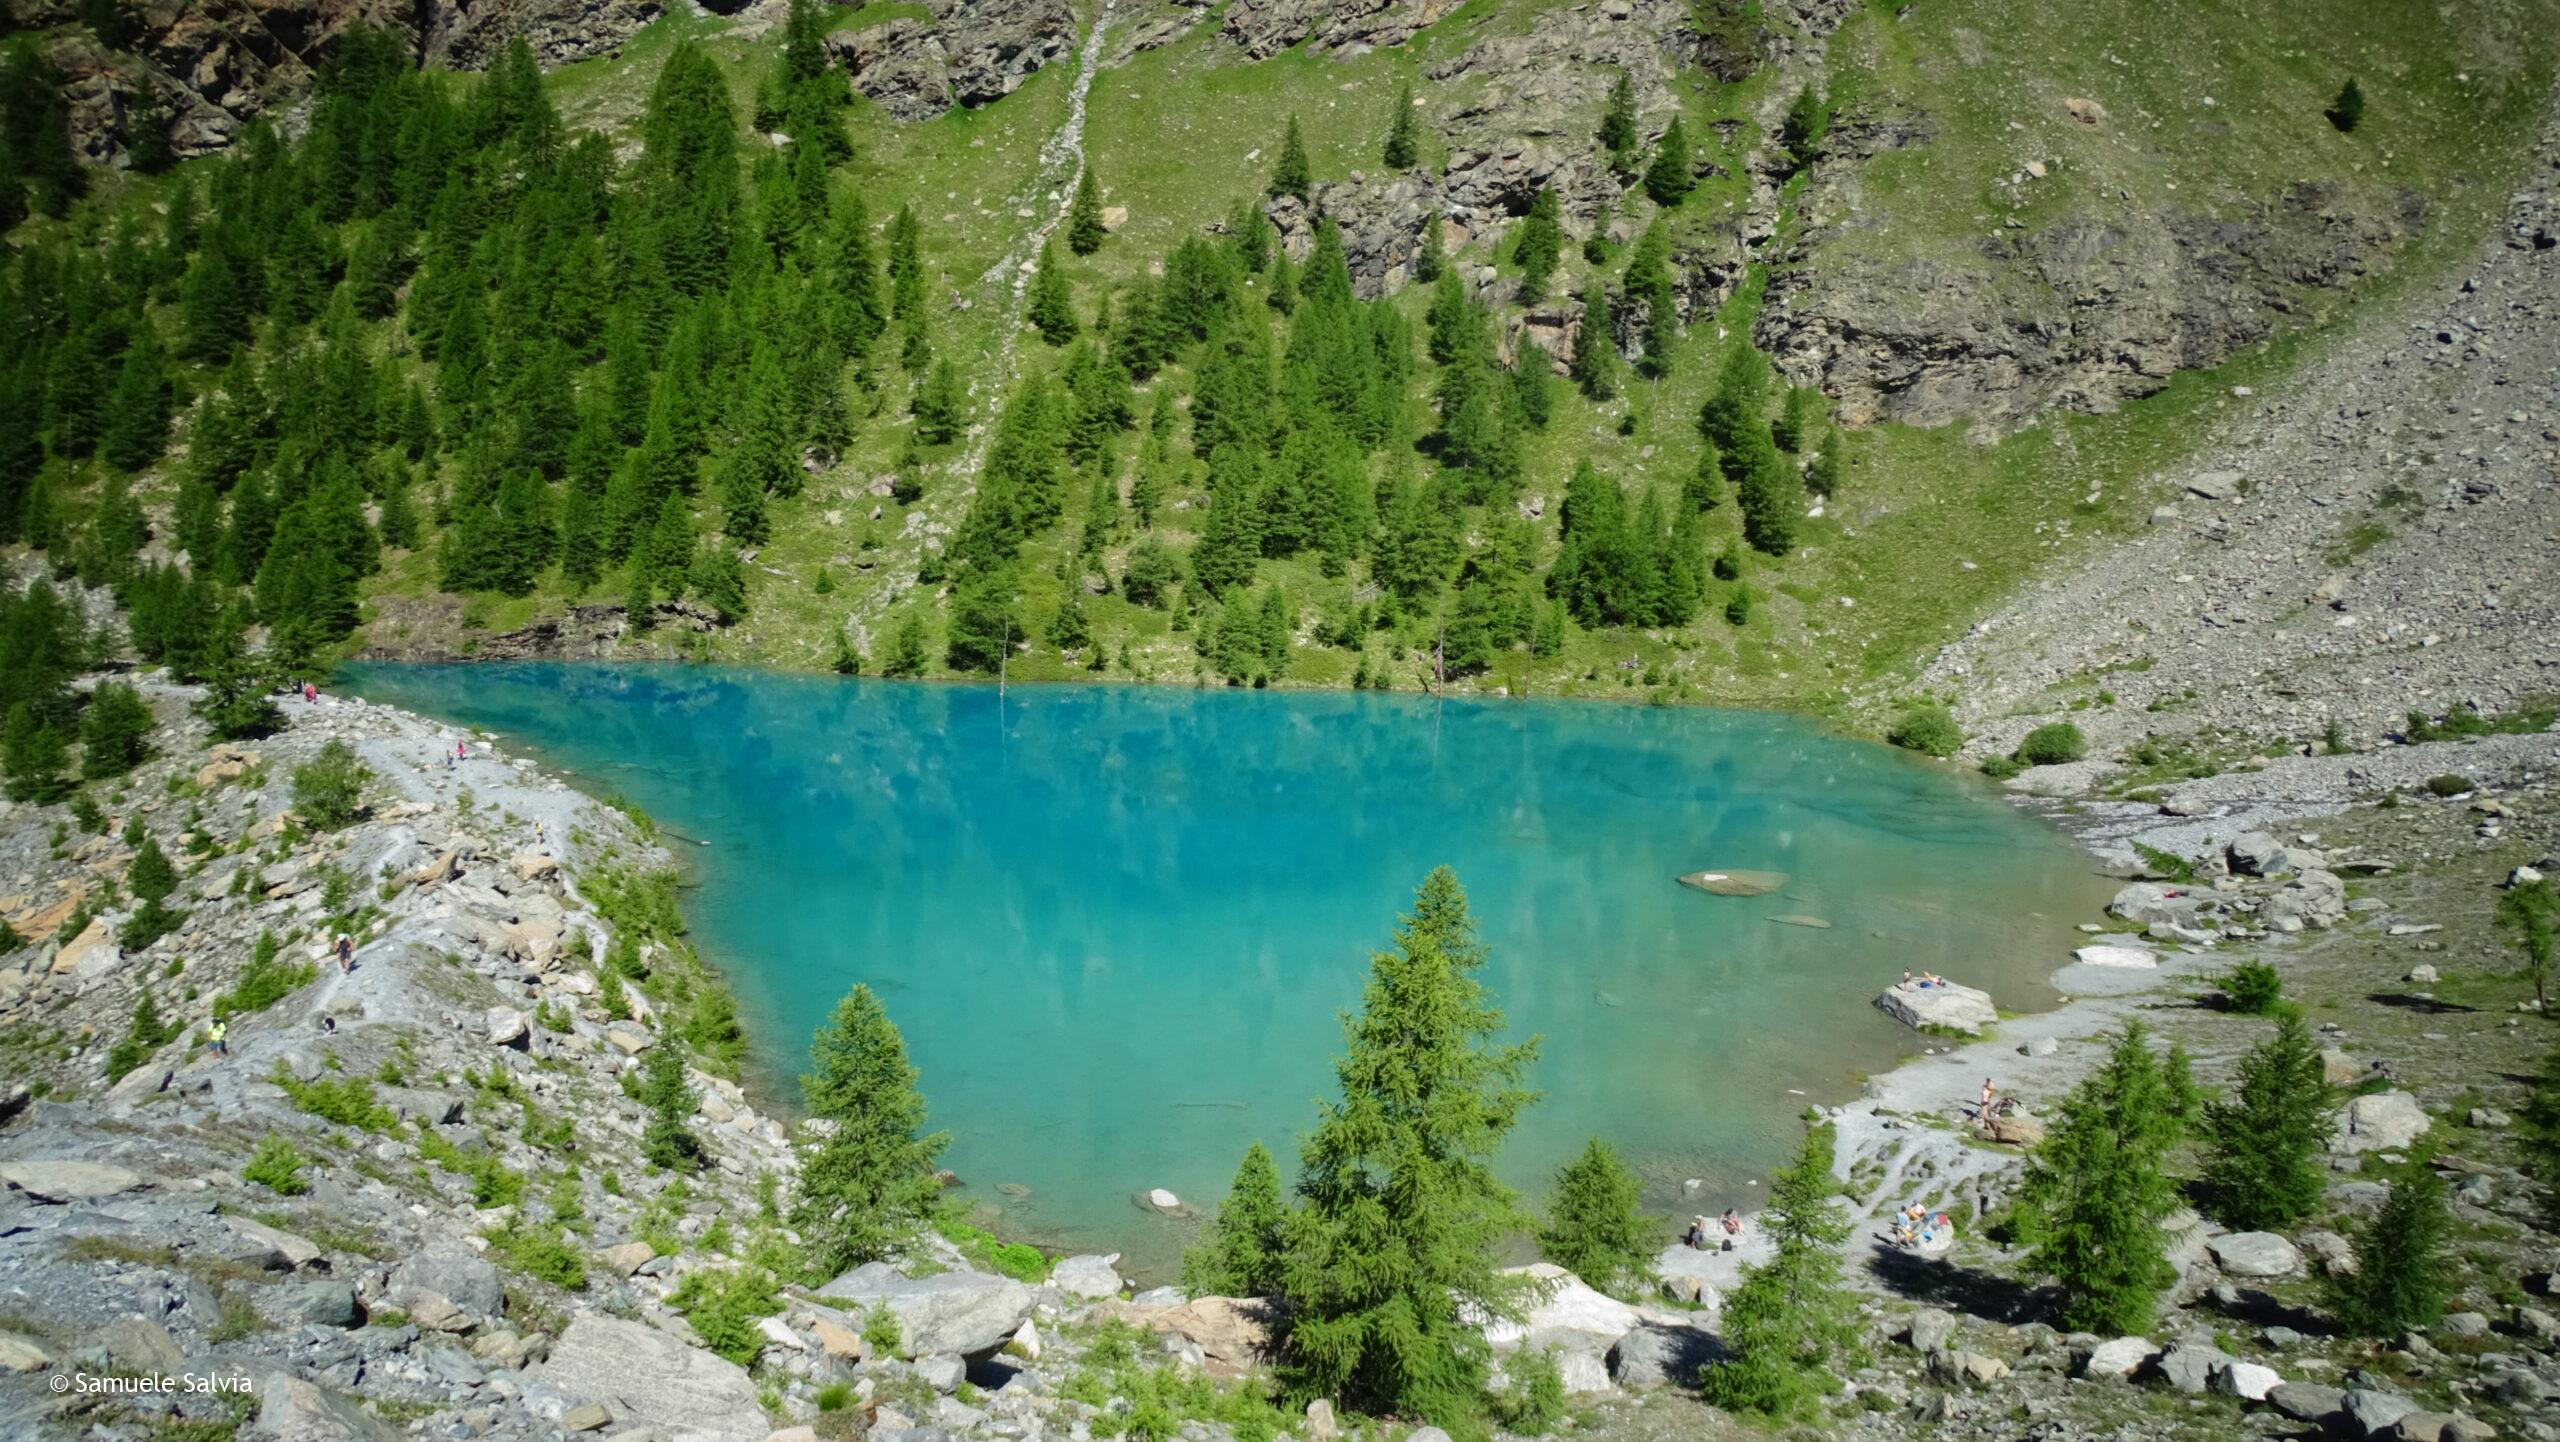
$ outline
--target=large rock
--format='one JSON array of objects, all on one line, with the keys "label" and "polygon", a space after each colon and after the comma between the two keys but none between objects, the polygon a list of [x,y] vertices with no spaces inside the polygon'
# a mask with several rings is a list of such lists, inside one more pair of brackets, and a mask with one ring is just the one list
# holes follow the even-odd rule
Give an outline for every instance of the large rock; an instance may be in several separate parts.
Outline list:
[{"label": "large rock", "polygon": [[2352,1154],[2405,1147],[2428,1130],[2431,1121],[2413,1096],[2405,1092],[2389,1091],[2354,1098],[2341,1110],[2331,1145],[2333,1151]]},{"label": "large rock", "polygon": [[2210,1239],[2208,1248],[2217,1266],[2228,1275],[2246,1278],[2278,1278],[2292,1276],[2302,1268],[2302,1254],[2292,1243],[2280,1235],[2267,1232],[2241,1232]]},{"label": "large rock", "polygon": [[2345,1393],[2340,1404],[2340,1411],[2346,1419],[2350,1435],[2372,1438],[2386,1435],[2403,1417],[2420,1410],[2417,1404],[2399,1395],[2373,1389],[2352,1389]]},{"label": "large rock", "polygon": [[1265,1299],[1209,1296],[1170,1306],[1151,1306],[1135,1301],[1102,1303],[1101,1314],[1137,1324],[1167,1338],[1179,1338],[1200,1350],[1205,1370],[1218,1377],[1239,1377],[1271,1361],[1274,1305]]},{"label": "large rock", "polygon": [[2233,872],[2243,875],[2264,877],[2282,874],[2300,869],[2294,857],[2276,837],[2264,831],[2251,831],[2237,838],[2226,847],[2226,857]]},{"label": "large rock", "polygon": [[2264,1365],[2233,1359],[2214,1373],[2211,1386],[2215,1392],[2249,1401],[2265,1401],[2283,1382],[2282,1376]]},{"label": "large rock", "polygon": [[908,1357],[942,1354],[973,1356],[989,1353],[1001,1346],[1031,1314],[1034,1298],[1031,1289],[1013,1279],[965,1270],[917,1278],[904,1277],[884,1263],[871,1263],[836,1278],[818,1291],[820,1296],[866,1308],[883,1305],[898,1319],[903,1346]]},{"label": "large rock", "polygon": [[466,1312],[490,1317],[501,1313],[505,1291],[495,1265],[460,1247],[439,1246],[417,1253],[396,1266],[389,1279],[389,1293],[396,1298],[419,1293],[438,1295]]},{"label": "large rock", "polygon": [[1991,1029],[1999,1018],[1988,992],[1951,983],[1925,987],[1916,985],[1891,987],[1876,999],[1875,1005],[1906,1025],[1923,1030],[1940,1030],[1967,1035],[1978,1035]]},{"label": "large rock", "polygon": [[1115,1269],[1120,1253],[1104,1255],[1082,1255],[1062,1259],[1052,1267],[1050,1282],[1068,1295],[1094,1299],[1117,1296],[1123,1283]]},{"label": "large rock", "polygon": [[1672,1385],[1686,1387],[1695,1385],[1703,1368],[1720,1359],[1722,1350],[1713,1335],[1700,1328],[1646,1322],[1625,1333],[1606,1354],[1610,1377],[1618,1386],[1633,1389]]},{"label": "large rock", "polygon": [[2317,869],[2306,869],[2261,902],[2258,911],[2259,920],[2271,930],[2286,932],[2332,927],[2347,916],[2347,898],[2343,881],[2333,873]]},{"label": "large rock", "polygon": [[54,975],[67,975],[86,980],[112,971],[123,959],[115,940],[115,934],[103,917],[93,918],[86,928],[57,952],[51,964]]},{"label": "large rock", "polygon": [[2272,1408],[2285,1417],[2329,1430],[2343,1419],[2345,1391],[2335,1387],[2299,1382],[2284,1382],[2272,1388],[2265,1399]]},{"label": "large rock", "polygon": [[2108,905],[2109,912],[2125,920],[2144,927],[2169,926],[2194,929],[2207,905],[2206,899],[2198,894],[2192,885],[2137,881],[2122,887]]},{"label": "large rock", "polygon": [[257,1429],[260,1436],[278,1442],[398,1442],[399,1432],[352,1400],[290,1374],[274,1373],[259,1379],[254,1388],[260,1400]]},{"label": "large rock", "polygon": [[762,1442],[770,1429],[749,1373],[734,1363],[650,1326],[593,1312],[579,1312],[552,1345],[547,1359],[534,1369],[534,1377],[573,1401],[604,1402],[617,1418],[683,1435],[694,1434],[718,1442]]},{"label": "large rock", "polygon": [[1543,1290],[1544,1297],[1519,1321],[1489,1320],[1481,1327],[1492,1347],[1506,1352],[1525,1345],[1600,1356],[1643,1320],[1635,1308],[1604,1295],[1562,1267],[1544,1262],[1508,1269],[1511,1275],[1529,1277]]},{"label": "large rock", "polygon": [[0,1180],[39,1201],[59,1204],[97,1201],[140,1187],[142,1178],[128,1169],[110,1164],[73,1160],[11,1162],[0,1165]]},{"label": "large rock", "polygon": [[2139,1370],[2159,1354],[2158,1346],[2145,1337],[2127,1336],[2099,1342],[2088,1352],[2080,1367],[2081,1376],[2126,1378]]},{"label": "large rock", "polygon": [[2076,961],[2085,965],[2132,969],[2152,969],[2158,966],[2158,954],[2146,947],[2117,944],[2095,944],[2078,948],[2074,954]]},{"label": "large rock", "polygon": [[2188,1394],[2201,1395],[2207,1391],[2217,1370],[2228,1366],[2234,1359],[2210,1346],[2181,1343],[2170,1348],[2159,1358],[2158,1369],[2163,1379],[2174,1389]]}]

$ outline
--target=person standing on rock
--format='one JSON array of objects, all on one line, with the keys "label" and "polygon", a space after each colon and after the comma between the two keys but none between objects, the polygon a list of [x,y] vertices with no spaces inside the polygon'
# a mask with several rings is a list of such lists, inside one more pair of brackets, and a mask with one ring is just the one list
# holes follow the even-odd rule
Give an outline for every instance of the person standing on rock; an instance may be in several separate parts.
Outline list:
[{"label": "person standing on rock", "polygon": [[353,945],[350,935],[342,933],[336,937],[333,950],[341,968],[342,975],[351,974]]},{"label": "person standing on rock", "polygon": [[207,1035],[210,1046],[216,1056],[222,1058],[228,1057],[227,1035],[227,1024],[221,1017],[215,1017],[209,1022]]}]

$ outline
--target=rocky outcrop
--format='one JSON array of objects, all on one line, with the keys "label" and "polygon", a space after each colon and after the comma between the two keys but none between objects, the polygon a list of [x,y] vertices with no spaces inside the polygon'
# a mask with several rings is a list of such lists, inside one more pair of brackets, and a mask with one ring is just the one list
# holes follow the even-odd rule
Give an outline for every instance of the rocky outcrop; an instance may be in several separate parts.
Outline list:
[{"label": "rocky outcrop", "polygon": [[830,50],[851,76],[854,87],[899,120],[928,120],[956,106],[980,107],[1008,95],[1042,67],[1072,53],[1077,43],[1076,15],[1066,0],[937,0],[931,22],[905,17],[828,36]]},{"label": "rocky outcrop", "polygon": [[2304,179],[2271,196],[2217,195],[2211,209],[2173,209],[2153,215],[2083,209],[2034,227],[2015,221],[1966,245],[1866,247],[1857,168],[1837,162],[1929,143],[1936,127],[1926,116],[1881,102],[1844,114],[1804,201],[1807,220],[1777,259],[1754,336],[1793,381],[1822,387],[1853,426],[1888,420],[1926,426],[1971,420],[2013,425],[2053,406],[2100,413],[2165,386],[2176,371],[2209,366],[2273,334],[2285,320],[2381,268],[2425,217],[2418,193]]},{"label": "rocky outcrop", "polygon": [[205,154],[228,145],[251,116],[287,107],[305,94],[344,33],[356,24],[386,27],[410,41],[422,63],[477,70],[520,35],[547,67],[611,52],[664,10],[664,0],[125,0],[129,44],[112,52],[77,20],[79,0],[20,0],[15,15],[24,24],[62,26],[48,52],[65,78],[76,148],[93,163],[122,164],[137,123],[165,123],[178,156]]},{"label": "rocky outcrop", "polygon": [[1035,1297],[1029,1288],[1009,1278],[967,1271],[950,1271],[910,1279],[884,1263],[870,1263],[834,1279],[818,1291],[820,1297],[853,1305],[858,1311],[882,1306],[898,1320],[903,1347],[913,1356],[944,1355],[972,1356],[990,1353],[1012,1338],[1031,1313]]},{"label": "rocky outcrop", "polygon": [[1988,993],[1975,988],[1949,983],[1890,987],[1876,999],[1875,1005],[1897,1020],[1918,1030],[1939,1030],[1974,1036],[1992,1029],[1999,1015]]},{"label": "rocky outcrop", "polygon": [[1265,59],[1306,40],[1317,50],[1357,50],[1399,44],[1459,7],[1463,0],[1238,0],[1227,9],[1221,32],[1253,59]]},{"label": "rocky outcrop", "polygon": [[537,1370],[537,1379],[577,1403],[603,1403],[612,1415],[717,1442],[760,1442],[771,1429],[758,1402],[756,1387],[744,1368],[644,1324],[589,1312],[579,1314],[553,1343],[549,1357]]}]

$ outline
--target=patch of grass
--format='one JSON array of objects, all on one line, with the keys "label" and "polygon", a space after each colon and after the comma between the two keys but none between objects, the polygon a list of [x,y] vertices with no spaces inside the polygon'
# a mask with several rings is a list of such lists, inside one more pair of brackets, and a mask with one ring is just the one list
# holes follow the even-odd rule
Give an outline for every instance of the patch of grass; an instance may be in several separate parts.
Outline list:
[{"label": "patch of grass", "polygon": [[956,1218],[946,1217],[936,1225],[940,1233],[959,1248],[964,1256],[978,1267],[1034,1285],[1044,1280],[1049,1272],[1049,1259],[1035,1248],[1024,1244],[1003,1242],[991,1233]]},{"label": "patch of grass", "polygon": [[2174,853],[2138,841],[2131,843],[2133,851],[2148,872],[2164,880],[2192,883],[2198,875],[2194,864],[2187,859]]},{"label": "patch of grass", "polygon": [[281,1195],[300,1195],[308,1190],[308,1184],[300,1174],[310,1159],[288,1140],[271,1133],[258,1144],[251,1159],[242,1169],[243,1179]]}]

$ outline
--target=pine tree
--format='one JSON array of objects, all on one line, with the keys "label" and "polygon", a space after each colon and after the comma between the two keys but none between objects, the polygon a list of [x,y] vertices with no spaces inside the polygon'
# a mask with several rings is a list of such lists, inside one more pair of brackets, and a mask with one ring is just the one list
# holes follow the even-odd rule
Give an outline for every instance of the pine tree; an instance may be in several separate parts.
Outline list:
[{"label": "pine tree", "polygon": [[1786,112],[1781,125],[1780,143],[1799,170],[1812,164],[1829,124],[1829,108],[1823,96],[1808,84],[1799,89]]},{"label": "pine tree", "polygon": [[1664,208],[1677,207],[1694,188],[1691,151],[1683,119],[1676,114],[1657,143],[1654,156],[1643,177],[1643,185],[1649,197]]},{"label": "pine tree", "polygon": [[1272,173],[1266,192],[1270,197],[1292,196],[1304,203],[1311,200],[1311,165],[1304,143],[1298,119],[1293,112],[1289,119],[1279,157]]},{"label": "pine tree", "polygon": [[1603,402],[1615,396],[1619,361],[1606,285],[1595,276],[1585,290],[1583,311],[1571,363],[1571,378],[1588,399]]},{"label": "pine tree", "polygon": [[166,362],[155,332],[147,320],[136,317],[134,339],[125,354],[113,391],[108,399],[99,449],[101,457],[111,466],[128,473],[138,471],[159,457],[166,444],[172,401]]},{"label": "pine tree", "polygon": [[1513,257],[1523,270],[1517,299],[1524,305],[1533,305],[1544,297],[1545,289],[1561,258],[1563,239],[1559,204],[1552,187],[1540,187],[1519,227]]},{"label": "pine tree", "polygon": [[890,647],[882,661],[881,674],[886,677],[911,678],[922,676],[927,660],[927,641],[924,622],[920,614],[911,611],[893,632]]},{"label": "pine tree", "polygon": [[2421,1164],[2393,1182],[2384,1205],[2354,1240],[2355,1271],[2331,1276],[2328,1302],[2341,1325],[2354,1336],[2389,1339],[2432,1327],[2441,1317],[2449,1289],[2447,1258],[2443,1255],[2450,1233],[2446,1183],[2431,1167]]},{"label": "pine tree", "polygon": [[1073,306],[1069,282],[1051,247],[1043,245],[1032,284],[1027,318],[1051,346],[1064,346],[1078,334],[1079,324]]},{"label": "pine tree", "polygon": [[1623,294],[1631,301],[1641,302],[1644,308],[1642,370],[1656,379],[1668,374],[1679,329],[1676,297],[1669,262],[1669,240],[1658,217],[1637,241],[1625,272]]},{"label": "pine tree", "polygon": [[68,750],[60,733],[40,717],[28,701],[19,701],[9,709],[4,727],[0,727],[0,774],[6,774],[6,792],[10,800],[42,805],[61,800],[70,793],[71,784],[65,772]]},{"label": "pine tree", "polygon": [[1078,256],[1091,255],[1100,249],[1106,234],[1099,191],[1092,166],[1088,163],[1083,169],[1071,203],[1068,221],[1068,238],[1070,250]]},{"label": "pine tree", "polygon": [[2534,982],[2537,1010],[2547,1006],[2547,985],[2554,958],[2555,942],[2560,940],[2560,895],[2547,877],[2508,886],[2500,895],[2494,914],[2494,925],[2520,954],[2524,973]]},{"label": "pine tree", "polygon": [[1417,240],[1415,250],[1414,275],[1418,281],[1428,284],[1437,282],[1445,267],[1445,245],[1442,215],[1436,210],[1428,214]]},{"label": "pine tree", "polygon": [[2356,77],[2350,76],[2325,112],[2325,117],[2340,133],[2351,133],[2360,125],[2365,109],[2365,98]]},{"label": "pine tree", "polygon": [[2164,1170],[2168,1154],[2180,1140],[2181,1085],[2174,1068],[2152,1054],[2145,1028],[2133,1021],[2117,1039],[2107,1060],[2062,1103],[2060,1119],[2032,1158],[2021,1202],[2021,1224],[2032,1245],[2031,1265],[2056,1279],[2064,1293],[2060,1316],[2066,1327],[2112,1335],[2142,1332],[2156,1320],[2159,1299],[2175,1279],[2158,1222],[2176,1206],[2178,1192]]},{"label": "pine tree", "polygon": [[868,986],[857,985],[840,1002],[811,1043],[811,1070],[800,1079],[811,1118],[828,1123],[824,1128],[804,1127],[797,1145],[800,1162],[797,1198],[790,1214],[815,1276],[828,1277],[888,1254],[931,1219],[940,1188],[933,1166],[948,1139],[944,1133],[923,1134],[925,1107],[901,1036]]},{"label": "pine tree", "polygon": [[965,425],[965,391],[957,370],[947,358],[935,360],[911,407],[916,420],[916,440],[923,445],[944,445],[958,439]]},{"label": "pine tree", "polygon": [[1015,581],[1009,567],[997,566],[973,568],[953,590],[945,641],[945,663],[951,670],[999,673],[1013,644],[1022,637],[1022,628],[1014,617]]},{"label": "pine tree", "polygon": [[1837,428],[1827,428],[1812,462],[1804,471],[1803,484],[1808,493],[1827,499],[1836,494],[1843,466],[1841,433]]},{"label": "pine tree", "polygon": [[1749,1269],[1723,1309],[1721,1331],[1730,1356],[1702,1374],[1707,1399],[1730,1410],[1784,1418],[1805,1412],[1817,1398],[1837,1389],[1838,1362],[1858,1349],[1855,1299],[1843,1283],[1838,1248],[1851,1231],[1832,1171],[1836,1137],[1829,1123],[1810,1124],[1793,1162],[1772,1180],[1769,1205],[1759,1222],[1775,1239],[1776,1254],[1771,1261]]},{"label": "pine tree", "polygon": [[1198,1242],[1185,1251],[1182,1261],[1182,1287],[1193,1296],[1267,1297],[1279,1292],[1283,1277],[1285,1212],[1274,1160],[1260,1140],[1249,1145],[1226,1197]]},{"label": "pine tree", "polygon": [[1411,83],[1408,79],[1399,85],[1382,154],[1384,165],[1393,170],[1410,170],[1419,161],[1419,127],[1416,117],[1417,103]]},{"label": "pine tree", "polygon": [[1610,157],[1612,165],[1623,172],[1630,167],[1640,141],[1636,123],[1636,108],[1630,75],[1621,69],[1612,87],[1600,124],[1597,137],[1601,147]]},{"label": "pine tree", "polygon": [[1536,1233],[1540,1255],[1604,1292],[1626,1297],[1642,1290],[1651,1274],[1657,1220],[1639,1212],[1641,1182],[1607,1143],[1593,1137],[1579,1157],[1558,1172],[1548,1222]]},{"label": "pine tree", "polygon": [[1444,866],[1424,881],[1393,949],[1375,954],[1360,1014],[1345,1021],[1346,1049],[1336,1066],[1341,1098],[1322,1105],[1317,1126],[1304,1138],[1298,1191],[1303,1203],[1285,1222],[1283,1354],[1288,1382],[1299,1395],[1336,1398],[1362,1412],[1403,1414],[1461,1427],[1480,1411],[1488,1357],[1479,1319],[1519,1315],[1520,1285],[1498,1269],[1495,1248],[1522,1223],[1515,1199],[1492,1175],[1493,1155],[1533,1095],[1519,1086],[1537,1044],[1497,1045],[1503,1022],[1476,975],[1486,956],[1456,877]]},{"label": "pine tree", "polygon": [[148,739],[155,723],[151,709],[132,686],[109,682],[97,685],[81,715],[82,775],[89,779],[101,779],[126,774],[149,755]]},{"label": "pine tree", "polygon": [[145,949],[182,922],[184,916],[163,904],[178,884],[179,877],[154,838],[145,835],[128,867],[126,881],[128,890],[140,903],[119,932],[118,941],[123,950],[134,951]]},{"label": "pine tree", "polygon": [[2239,1064],[2232,1099],[2205,1105],[2203,1129],[2210,1147],[2201,1178],[2213,1217],[2236,1231],[2285,1230],[2311,1217],[2322,1199],[2326,1176],[2320,1162],[2330,1128],[2330,1102],[2317,1042],[2297,1012],[2280,1013],[2275,1035],[2251,1050]]},{"label": "pine tree", "polygon": [[639,1098],[649,1114],[643,1136],[643,1153],[649,1164],[660,1169],[690,1172],[699,1168],[703,1160],[703,1147],[690,1125],[698,1100],[688,1074],[687,1053],[682,1033],[672,1024],[661,1026],[643,1064]]}]

